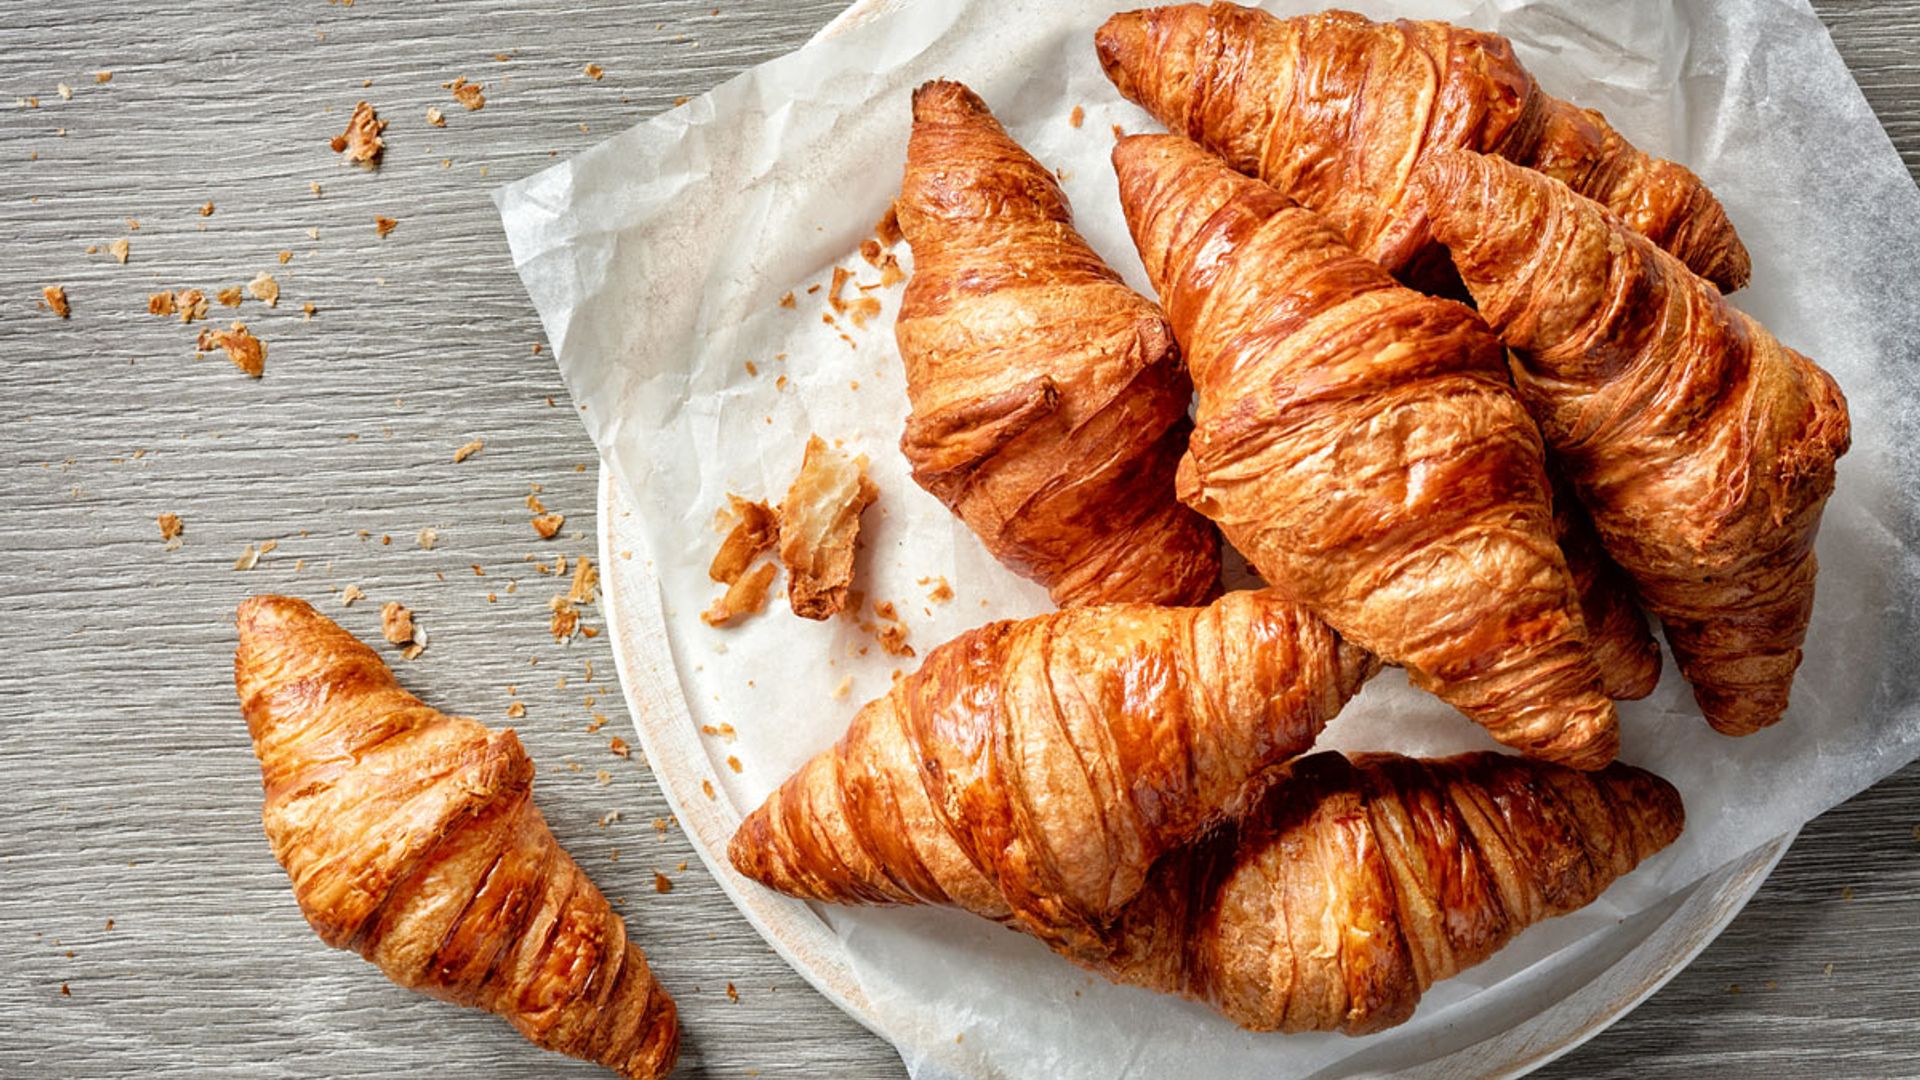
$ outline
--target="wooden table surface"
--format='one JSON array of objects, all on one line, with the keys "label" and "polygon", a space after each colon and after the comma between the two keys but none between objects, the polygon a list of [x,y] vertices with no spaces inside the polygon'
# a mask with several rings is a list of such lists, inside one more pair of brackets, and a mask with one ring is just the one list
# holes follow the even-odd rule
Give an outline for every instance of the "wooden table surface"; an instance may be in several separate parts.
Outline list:
[{"label": "wooden table surface", "polygon": [[[606,738],[627,724],[604,637],[554,644],[546,600],[564,588],[529,560],[593,553],[595,462],[509,259],[488,192],[801,43],[835,14],[841,0],[713,4],[713,0],[434,0],[269,4],[56,0],[0,6],[0,281],[0,462],[10,506],[0,522],[0,656],[14,664],[0,708],[0,1076],[189,1077],[595,1076],[596,1069],[533,1051],[497,1020],[403,992],[353,955],[324,949],[304,923],[260,832],[258,774],[231,689],[232,608],[247,593],[278,590],[312,598],[357,633],[376,638],[382,601],[404,601],[430,635],[424,655],[398,665],[406,683],[434,703],[500,724],[513,700],[527,707],[516,725],[540,768],[539,797],[556,832],[617,901],[683,1009],[686,1076],[899,1076],[892,1050],[817,997],[737,917],[678,832],[652,826],[667,810],[643,763],[611,756]],[[1910,768],[1811,825],[1745,914],[1691,968],[1610,1032],[1541,1074],[1554,1077],[1920,1076],[1920,768]],[[1828,1],[1817,6],[1911,168],[1920,168],[1920,0]],[[196,326],[145,313],[150,292],[243,285],[267,270],[279,281],[279,305],[212,306],[212,326],[242,319],[268,346],[264,379],[250,381],[219,355],[195,359]],[[326,145],[362,98],[392,122],[378,173],[345,167]],[[535,537],[524,500],[532,490],[567,522],[551,542]],[[485,109],[468,112],[443,85],[461,75],[484,86]],[[64,284],[72,316],[62,321],[39,302],[47,284]],[[176,549],[162,543],[157,515],[185,523]],[[269,540],[277,544],[245,571],[235,561]],[[454,449],[479,438],[486,448],[456,465]],[[337,594],[351,584],[367,599],[342,609]],[[588,732],[596,712],[614,718],[610,732]]]}]

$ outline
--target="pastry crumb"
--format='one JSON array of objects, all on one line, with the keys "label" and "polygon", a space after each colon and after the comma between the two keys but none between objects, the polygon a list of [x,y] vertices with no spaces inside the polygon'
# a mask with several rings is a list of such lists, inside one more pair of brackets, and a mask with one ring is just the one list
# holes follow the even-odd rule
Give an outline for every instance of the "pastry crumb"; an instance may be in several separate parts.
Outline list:
[{"label": "pastry crumb", "polygon": [[1076,129],[1082,127],[1085,115],[1082,105],[1076,104],[1068,115],[1068,122],[1070,126]]},{"label": "pastry crumb", "polygon": [[729,981],[726,985],[726,994],[730,1002],[737,1004],[739,1001],[739,994],[735,984]]},{"label": "pastry crumb", "polygon": [[57,316],[62,319],[70,319],[71,307],[64,286],[56,285],[50,285],[43,288],[42,293],[47,307]]},{"label": "pastry crumb", "polygon": [[419,547],[424,550],[433,550],[438,540],[438,532],[428,527],[420,529],[416,536],[416,541]]},{"label": "pastry crumb", "polygon": [[622,738],[614,735],[609,742],[609,749],[611,753],[623,758],[631,758],[631,749],[628,743]]},{"label": "pastry crumb", "polygon": [[211,217],[215,212],[215,204],[213,200],[209,199],[206,203],[201,206],[198,211],[200,216],[205,217]]},{"label": "pastry crumb", "polygon": [[848,696],[853,683],[852,675],[845,675],[831,692],[830,697],[835,700],[843,699]]},{"label": "pastry crumb", "polygon": [[657,871],[654,874],[654,887],[657,893],[668,893],[672,891],[673,887],[672,881],[663,874]]},{"label": "pastry crumb", "polygon": [[343,607],[349,607],[356,601],[365,597],[365,592],[358,585],[349,584],[341,591],[340,600]]},{"label": "pastry crumb", "polygon": [[756,614],[764,609],[770,588],[777,571],[777,565],[769,561],[761,563],[751,570],[738,574],[725,591],[700,617],[709,626],[723,626],[742,616]]},{"label": "pastry crumb", "polygon": [[436,106],[431,106],[426,109],[425,118],[428,125],[436,127],[446,127],[444,112]]},{"label": "pastry crumb", "polygon": [[266,344],[250,333],[244,323],[235,321],[228,330],[218,330],[210,327],[202,330],[197,345],[200,352],[205,353],[217,348],[222,349],[233,364],[248,376],[257,379],[263,377]]},{"label": "pastry crumb", "polygon": [[[344,132],[331,140],[330,145],[335,153],[345,153],[347,161],[377,169],[385,144],[381,134],[389,122],[378,119],[376,111],[367,101],[357,103]],[[318,182],[311,185],[316,197],[320,191]]]},{"label": "pastry crumb", "polygon": [[715,790],[710,780],[703,779],[701,785],[702,791],[706,798],[711,800],[716,798]]},{"label": "pastry crumb", "polygon": [[455,464],[463,462],[484,448],[484,439],[474,439],[456,449],[452,459]]},{"label": "pastry crumb", "polygon": [[950,584],[944,576],[936,576],[918,579],[917,584],[934,586],[926,596],[929,601],[935,603],[945,603],[953,599],[954,593]]},{"label": "pastry crumb", "polygon": [[878,498],[878,490],[867,475],[867,459],[831,449],[817,434],[810,436],[800,471],[778,509],[780,559],[787,569],[789,602],[796,615],[817,620],[829,618],[844,607],[854,571],[854,555],[861,513]]},{"label": "pastry crumb", "polygon": [[246,289],[248,295],[267,304],[271,308],[277,307],[280,291],[279,284],[268,271],[260,271],[252,281],[247,284]]},{"label": "pastry crumb", "polygon": [[726,759],[727,766],[735,773],[739,774],[743,772],[743,766],[737,756],[729,755]]},{"label": "pastry crumb", "polygon": [[174,292],[164,290],[157,293],[150,294],[148,298],[148,313],[152,315],[167,316],[175,314],[177,310]]},{"label": "pastry crumb", "polygon": [[599,576],[590,559],[583,555],[577,557],[574,564],[574,572],[566,598],[570,603],[581,605],[594,603],[597,596]]},{"label": "pastry crumb", "polygon": [[543,539],[551,539],[558,533],[565,521],[564,515],[558,512],[535,515],[531,520],[532,529]]},{"label": "pastry crumb", "polygon": [[382,240],[394,231],[399,223],[396,219],[384,216],[376,216],[375,224],[377,234]]},{"label": "pastry crumb", "polygon": [[716,521],[730,517],[734,523],[708,567],[710,580],[731,585],[742,575],[759,555],[774,548],[778,541],[779,522],[774,512],[764,501],[749,501],[729,492],[727,497],[729,505],[716,516]]},{"label": "pastry crumb", "polygon": [[411,611],[398,601],[389,601],[382,606],[381,613],[382,624],[381,629],[383,637],[391,644],[402,645],[412,642],[415,636],[415,628]]},{"label": "pastry crumb", "polygon": [[198,319],[206,319],[208,311],[208,301],[204,291],[196,288],[176,292],[174,296],[174,306],[182,323],[189,324]]},{"label": "pastry crumb", "polygon": [[549,630],[555,641],[564,641],[580,630],[578,610],[563,596],[555,596],[549,602],[551,614]]},{"label": "pastry crumb", "polygon": [[471,83],[463,76],[459,76],[453,81],[441,84],[443,88],[450,90],[457,101],[469,111],[480,111],[486,104],[482,84]]},{"label": "pastry crumb", "polygon": [[510,703],[504,714],[510,719],[516,719],[523,718],[526,714],[526,708],[523,702],[515,701]]},{"label": "pastry crumb", "polygon": [[119,238],[110,242],[108,246],[109,252],[118,263],[123,265],[127,263],[130,255],[130,242],[124,238]]},{"label": "pastry crumb", "polygon": [[171,541],[181,536],[184,530],[184,525],[182,520],[178,515],[171,512],[165,512],[157,516],[157,522],[162,541]]},{"label": "pastry crumb", "polygon": [[584,72],[585,76],[593,80],[598,81],[604,77],[605,73],[604,69],[598,63],[587,63],[584,68]]},{"label": "pastry crumb", "polygon": [[245,293],[241,286],[231,286],[220,290],[215,294],[214,301],[225,307],[234,308],[240,307],[244,302]]},{"label": "pastry crumb", "polygon": [[781,308],[792,309],[796,307],[796,301],[795,294],[790,290],[781,297],[779,304]]}]

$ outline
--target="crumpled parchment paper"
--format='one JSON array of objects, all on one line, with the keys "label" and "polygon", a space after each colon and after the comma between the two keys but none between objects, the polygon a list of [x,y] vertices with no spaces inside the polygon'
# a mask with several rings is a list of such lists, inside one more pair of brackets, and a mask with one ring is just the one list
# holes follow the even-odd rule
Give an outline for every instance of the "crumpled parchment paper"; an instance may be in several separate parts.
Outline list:
[{"label": "crumpled parchment paper", "polygon": [[[908,407],[890,327],[901,287],[872,289],[884,310],[864,327],[822,320],[833,267],[855,271],[845,296],[880,276],[856,254],[898,187],[914,85],[937,76],[969,82],[1032,153],[1059,171],[1085,236],[1138,288],[1151,295],[1125,229],[1108,160],[1113,128],[1156,129],[1101,77],[1089,37],[1115,2],[898,1],[498,194],[511,249],[587,428],[643,518],[671,647],[695,723],[734,725],[738,742],[709,739],[728,801],[744,814],[809,755],[826,746],[901,665],[849,620],[801,622],[777,596],[765,613],[733,628],[710,629],[697,616],[719,591],[704,571],[720,537],[711,524],[728,491],[778,502],[813,431],[869,456],[882,499],[866,513],[858,584],[872,600],[894,600],[921,652],[982,621],[1047,611],[1045,593],[1000,568],[937,502],[912,484],[896,445]],[[1789,716],[1775,728],[1737,741],[1711,733],[1671,664],[1650,700],[1623,704],[1624,758],[1663,773],[1685,794],[1690,822],[1681,840],[1585,911],[1530,930],[1491,962],[1433,989],[1410,1024],[1374,1037],[1247,1035],[1200,1006],[1092,980],[1025,938],[953,911],[821,909],[914,1075],[1307,1077],[1408,1065],[1454,1047],[1449,1033],[1538,1010],[1605,928],[1659,903],[1728,860],[1796,827],[1920,754],[1915,472],[1909,451],[1920,439],[1920,194],[1805,2],[1719,0],[1593,5],[1567,0],[1356,2],[1369,16],[1441,17],[1507,34],[1548,90],[1601,110],[1641,148],[1691,165],[1723,199],[1754,257],[1754,284],[1733,300],[1835,374],[1851,400],[1855,441],[1821,531],[1819,598]],[[1388,671],[1328,731],[1323,746],[1436,754],[1492,745],[1474,725]],[[939,578],[952,584],[951,602],[927,599]],[[1269,2],[1282,15],[1312,10],[1308,3]]]}]

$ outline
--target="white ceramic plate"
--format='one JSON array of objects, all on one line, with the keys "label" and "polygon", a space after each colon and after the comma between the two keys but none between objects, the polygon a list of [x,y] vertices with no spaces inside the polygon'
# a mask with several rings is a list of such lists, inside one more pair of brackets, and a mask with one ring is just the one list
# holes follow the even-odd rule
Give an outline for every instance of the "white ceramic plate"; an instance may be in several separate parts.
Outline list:
[{"label": "white ceramic plate", "polygon": [[[619,677],[640,744],[679,821],[720,886],[773,948],[822,994],[872,1031],[914,1056],[914,1039],[931,1038],[927,1031],[890,1031],[880,1022],[849,965],[843,944],[809,904],[780,896],[740,876],[726,859],[727,842],[749,808],[732,805],[718,779],[722,762],[713,758],[686,706],[682,682],[667,644],[657,584],[640,555],[645,545],[613,470],[602,466],[598,504],[603,603]],[[1517,1076],[1532,1071],[1595,1036],[1671,979],[1721,932],[1764,881],[1794,838],[1787,835],[1749,854],[1664,903],[1612,927],[1555,976],[1554,992],[1535,994],[1533,1014],[1513,1025],[1474,1031],[1471,1021],[1450,1032],[1449,1042],[1417,1069],[1382,1072],[1368,1067],[1364,1053],[1345,1060],[1325,1080],[1356,1075],[1429,1078],[1435,1080]]]}]

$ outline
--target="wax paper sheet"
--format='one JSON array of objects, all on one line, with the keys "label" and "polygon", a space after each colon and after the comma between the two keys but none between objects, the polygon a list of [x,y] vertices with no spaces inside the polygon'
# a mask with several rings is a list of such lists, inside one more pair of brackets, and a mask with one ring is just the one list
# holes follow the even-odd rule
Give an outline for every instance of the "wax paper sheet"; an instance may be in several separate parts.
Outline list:
[{"label": "wax paper sheet", "polygon": [[[955,519],[910,481],[896,443],[908,410],[891,328],[900,290],[873,284],[879,273],[856,254],[895,193],[909,127],[909,91],[927,78],[961,78],[983,95],[1018,140],[1060,173],[1082,232],[1137,288],[1148,291],[1116,201],[1108,158],[1114,128],[1154,130],[1099,74],[1091,33],[1114,3],[975,0],[880,4],[797,51],[499,192],[514,258],[554,346],[579,416],[625,485],[651,547],[671,648],[695,724],[733,725],[737,742],[713,737],[721,797],[744,814],[912,661],[889,657],[853,621],[802,622],[775,599],[766,614],[723,630],[697,617],[718,591],[705,569],[720,537],[712,528],[728,492],[777,501],[798,466],[810,432],[868,455],[881,500],[866,513],[858,583],[870,598],[895,602],[921,651],[990,619],[1047,610],[1045,593],[999,567]],[[1683,839],[1583,912],[1534,928],[1496,959],[1435,988],[1410,1024],[1375,1037],[1247,1035],[1202,1007],[1096,982],[1026,938],[949,910],[821,910],[915,1075],[1327,1077],[1411,1065],[1561,996],[1591,963],[1600,932],[1803,822],[1920,754],[1914,446],[1920,436],[1920,196],[1817,19],[1805,4],[1777,0],[1588,4],[1578,0],[1354,3],[1372,16],[1443,17],[1509,35],[1537,78],[1554,93],[1599,109],[1647,151],[1694,167],[1717,190],[1754,255],[1754,284],[1732,299],[1835,374],[1853,404],[1854,443],[1819,539],[1821,578],[1793,707],[1783,724],[1743,740],[1708,730],[1672,665],[1648,701],[1623,704],[1624,759],[1658,770],[1684,792],[1690,821]],[[1331,727],[1322,745],[1429,755],[1492,745],[1475,726],[1391,672],[1377,678]],[[853,271],[844,296],[874,295],[882,314],[864,326],[831,315],[825,297],[836,265]],[[928,599],[939,578],[952,584],[949,602]]]}]

